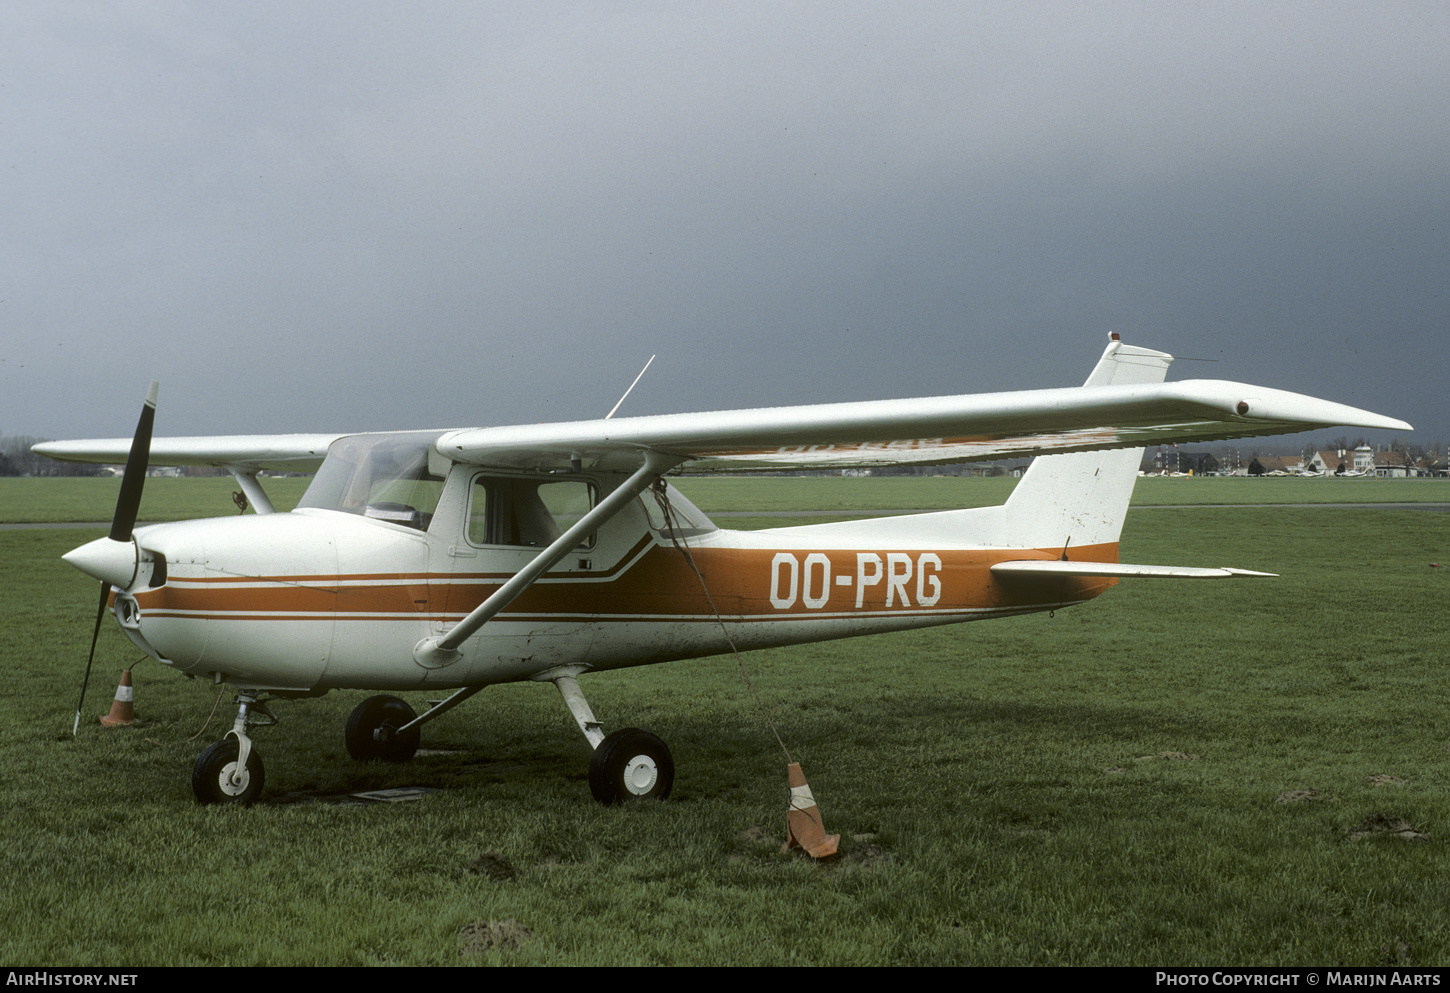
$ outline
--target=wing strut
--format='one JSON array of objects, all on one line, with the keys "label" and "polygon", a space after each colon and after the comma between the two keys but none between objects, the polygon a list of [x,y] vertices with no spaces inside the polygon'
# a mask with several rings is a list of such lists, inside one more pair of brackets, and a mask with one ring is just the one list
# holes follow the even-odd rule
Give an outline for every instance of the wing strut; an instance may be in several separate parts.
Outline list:
[{"label": "wing strut", "polygon": [[577,547],[587,535],[614,517],[632,500],[683,460],[653,452],[646,452],[644,464],[623,483],[608,495],[454,627],[441,637],[422,639],[414,649],[414,659],[425,668],[438,668],[451,664],[461,658],[459,646],[530,587],[535,581]]},{"label": "wing strut", "polygon": [[232,474],[240,486],[243,493],[256,514],[261,515],[275,513],[273,505],[257,479],[258,468],[233,464],[226,467]]}]

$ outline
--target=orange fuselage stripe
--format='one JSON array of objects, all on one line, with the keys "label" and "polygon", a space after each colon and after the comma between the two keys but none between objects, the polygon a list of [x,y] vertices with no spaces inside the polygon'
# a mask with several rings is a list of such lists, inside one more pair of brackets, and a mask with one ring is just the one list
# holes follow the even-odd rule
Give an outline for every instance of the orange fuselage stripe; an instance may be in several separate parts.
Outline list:
[{"label": "orange fuselage stripe", "polygon": [[[1106,578],[1064,578],[1047,582],[1015,582],[994,576],[989,569],[994,562],[1026,558],[1057,559],[1062,551],[1041,549],[919,550],[695,549],[692,553],[709,590],[708,599],[687,559],[672,547],[655,546],[618,573],[551,573],[527,590],[499,616],[579,618],[686,618],[713,615],[777,618],[892,612],[937,614],[1006,609],[1032,609],[1033,605],[1077,601],[1094,597],[1116,582]],[[283,619],[402,618],[459,619],[475,608],[510,576],[506,573],[438,573],[173,578],[167,585],[135,595],[143,613],[151,616]],[[1116,562],[1116,543],[1070,549],[1072,560]]]}]

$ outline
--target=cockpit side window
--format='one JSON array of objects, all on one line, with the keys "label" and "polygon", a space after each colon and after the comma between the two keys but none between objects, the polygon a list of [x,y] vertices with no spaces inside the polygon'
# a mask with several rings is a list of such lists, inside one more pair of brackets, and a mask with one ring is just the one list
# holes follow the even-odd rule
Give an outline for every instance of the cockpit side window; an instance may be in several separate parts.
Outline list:
[{"label": "cockpit side window", "polygon": [[[550,545],[594,506],[595,487],[585,479],[539,479],[479,476],[474,479],[468,521],[468,537],[471,544],[540,547]],[[596,536],[590,535],[578,547],[592,547]]]}]

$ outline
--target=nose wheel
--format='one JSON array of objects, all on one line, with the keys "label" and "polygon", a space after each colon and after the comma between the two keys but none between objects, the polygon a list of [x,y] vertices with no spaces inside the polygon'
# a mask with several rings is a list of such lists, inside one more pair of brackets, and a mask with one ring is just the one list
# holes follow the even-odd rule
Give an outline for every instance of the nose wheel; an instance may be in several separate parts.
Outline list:
[{"label": "nose wheel", "polygon": [[223,739],[214,743],[202,752],[193,767],[192,786],[196,800],[202,804],[252,804],[261,794],[264,783],[264,768],[259,755],[254,749],[248,730],[256,726],[269,726],[276,723],[276,718],[263,703],[258,691],[243,690],[238,693],[238,714],[231,732]]},{"label": "nose wheel", "polygon": [[249,749],[245,761],[240,758],[241,745],[236,739],[228,738],[214,743],[203,752],[193,767],[192,784],[197,801],[203,804],[235,804],[250,805],[261,794],[265,778],[263,765],[258,753]]}]

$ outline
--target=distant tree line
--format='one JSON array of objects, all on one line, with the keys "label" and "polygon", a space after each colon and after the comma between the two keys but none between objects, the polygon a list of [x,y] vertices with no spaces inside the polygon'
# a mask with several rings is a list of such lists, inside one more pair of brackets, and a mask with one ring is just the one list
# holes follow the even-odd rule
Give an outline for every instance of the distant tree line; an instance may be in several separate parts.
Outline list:
[{"label": "distant tree line", "polygon": [[0,477],[28,476],[32,477],[91,476],[101,475],[101,467],[90,464],[57,461],[34,454],[30,447],[48,439],[26,436],[0,436]]}]

